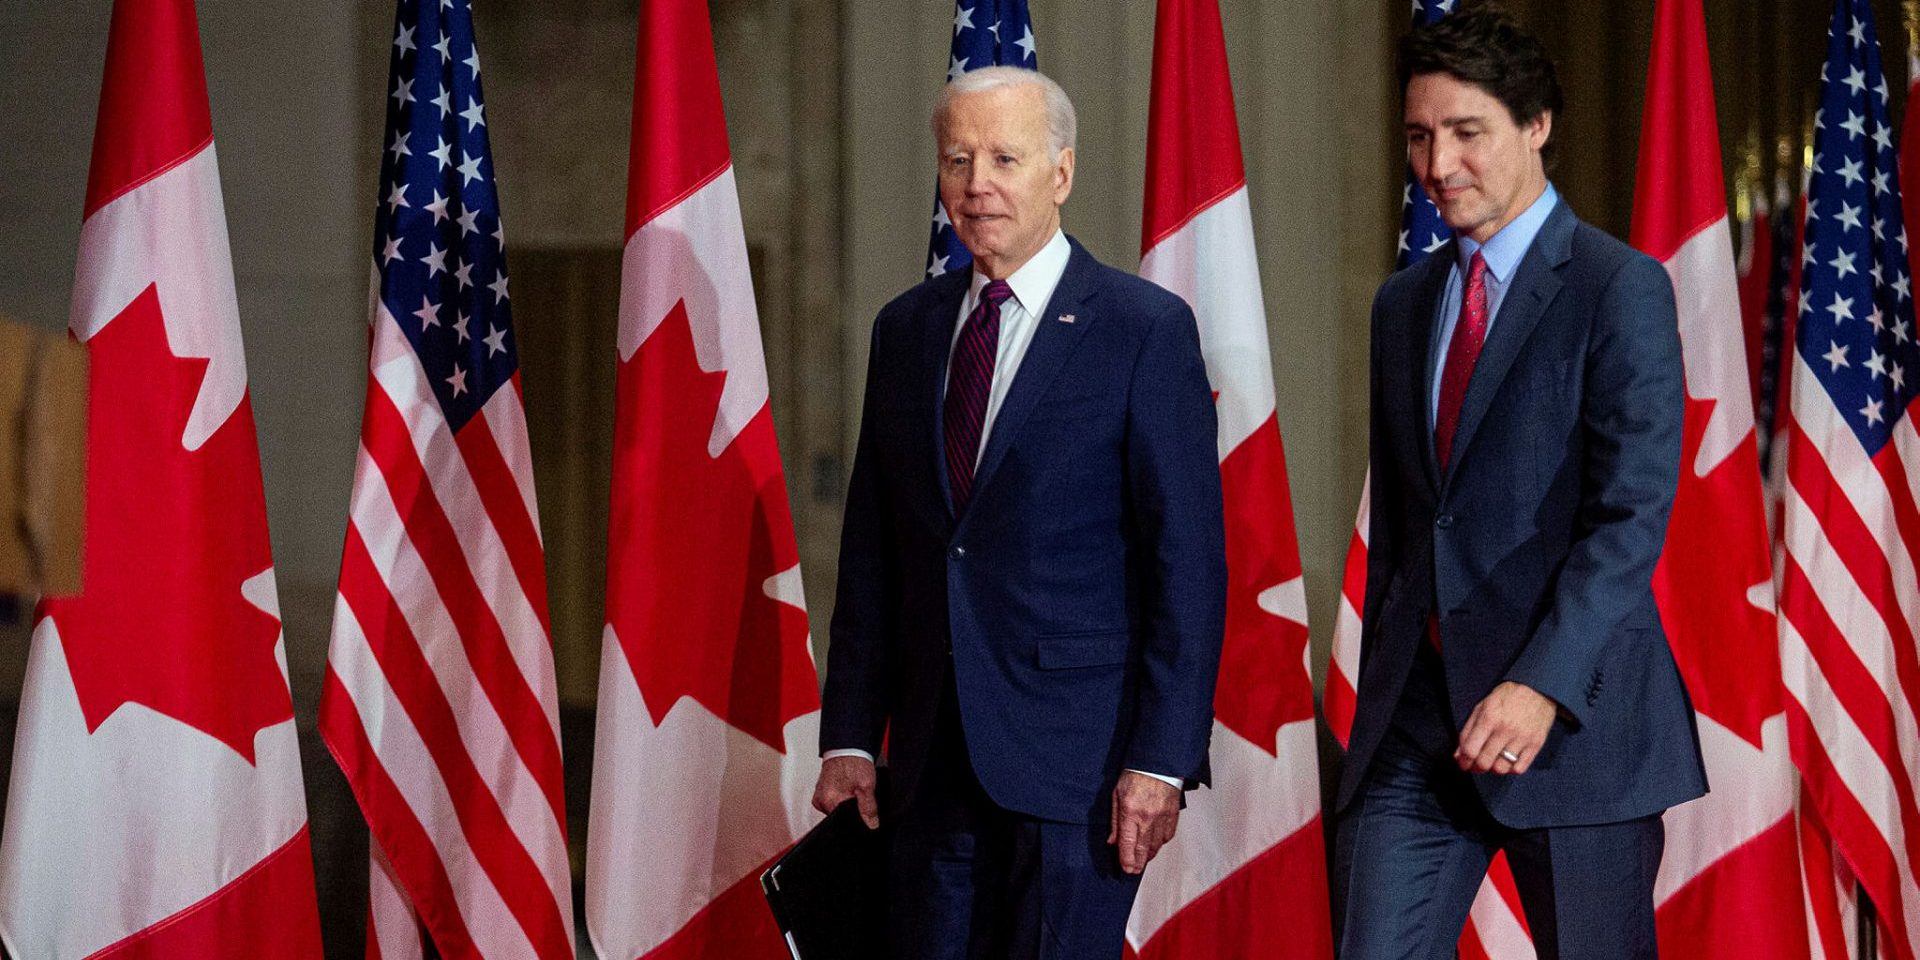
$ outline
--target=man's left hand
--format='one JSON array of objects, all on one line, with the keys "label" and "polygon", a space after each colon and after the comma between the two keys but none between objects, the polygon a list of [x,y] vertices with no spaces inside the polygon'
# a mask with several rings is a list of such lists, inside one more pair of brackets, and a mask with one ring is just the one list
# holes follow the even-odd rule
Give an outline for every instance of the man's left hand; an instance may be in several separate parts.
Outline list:
[{"label": "man's left hand", "polygon": [[1557,716],[1558,708],[1553,700],[1520,683],[1507,681],[1501,683],[1475,707],[1462,730],[1454,758],[1461,769],[1468,772],[1516,775],[1525,773],[1539,753]]},{"label": "man's left hand", "polygon": [[1173,838],[1177,824],[1181,791],[1171,784],[1137,772],[1127,771],[1122,774],[1113,792],[1111,828],[1107,843],[1116,846],[1122,869],[1128,874],[1140,874],[1162,846]]}]

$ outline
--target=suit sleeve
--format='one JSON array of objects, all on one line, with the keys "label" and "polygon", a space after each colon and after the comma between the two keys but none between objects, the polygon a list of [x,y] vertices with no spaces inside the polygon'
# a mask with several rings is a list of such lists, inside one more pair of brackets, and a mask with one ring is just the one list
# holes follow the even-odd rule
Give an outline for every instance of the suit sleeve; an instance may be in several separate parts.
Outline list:
[{"label": "suit sleeve", "polygon": [[877,420],[884,403],[879,386],[889,361],[882,351],[880,322],[876,322],[871,342],[861,424],[844,513],[835,607],[831,623],[820,732],[820,751],[858,750],[877,758],[887,724],[887,658],[891,640],[891,611],[899,587],[884,515],[883,486],[876,446]]},{"label": "suit sleeve", "polygon": [[1217,455],[1217,422],[1193,315],[1183,304],[1151,325],[1129,386],[1125,481],[1141,595],[1143,627],[1135,719],[1124,762],[1124,767],[1203,781],[1213,716],[1213,698],[1224,632],[1227,583],[1222,490]]},{"label": "suit sleeve", "polygon": [[1586,684],[1608,643],[1630,611],[1644,602],[1663,545],[1680,467],[1684,410],[1684,378],[1674,297],[1670,279],[1657,261],[1635,256],[1618,271],[1602,293],[1588,357],[1581,420],[1585,446],[1577,536],[1557,580],[1551,607],[1506,677],[1547,695],[1578,722],[1584,722]]}]

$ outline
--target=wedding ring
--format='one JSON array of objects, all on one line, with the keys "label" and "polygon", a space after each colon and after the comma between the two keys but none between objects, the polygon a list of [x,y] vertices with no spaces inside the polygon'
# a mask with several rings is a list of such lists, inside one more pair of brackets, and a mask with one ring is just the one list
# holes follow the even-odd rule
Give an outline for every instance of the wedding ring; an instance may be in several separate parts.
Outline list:
[{"label": "wedding ring", "polygon": [[1517,754],[1510,750],[1501,750],[1499,756],[1503,759],[1511,763],[1517,763],[1521,760]]}]

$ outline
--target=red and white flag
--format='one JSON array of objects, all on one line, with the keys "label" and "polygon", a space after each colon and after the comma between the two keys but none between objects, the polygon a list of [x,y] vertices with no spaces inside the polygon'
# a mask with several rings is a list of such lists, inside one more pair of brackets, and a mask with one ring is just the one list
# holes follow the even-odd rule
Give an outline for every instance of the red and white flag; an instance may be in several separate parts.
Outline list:
[{"label": "red and white flag", "polygon": [[1808,950],[1794,818],[1795,792],[1780,685],[1768,542],[1741,311],[1726,203],[1705,21],[1701,0],[1658,0],[1644,111],[1631,238],[1634,246],[1663,263],[1674,283],[1687,390],[1680,476],[1663,554],[1652,583],[1670,645],[1693,701],[1712,793],[1666,813],[1667,847],[1655,890],[1661,951],[1692,960],[1804,960]]},{"label": "red and white flag", "polygon": [[319,720],[320,730],[351,786],[372,834],[367,957],[412,960],[423,955],[422,930],[446,960],[572,960],[574,935],[555,677],[547,619],[547,593],[501,223],[470,6],[432,0],[398,0],[374,232],[366,401]]},{"label": "red and white flag", "polygon": [[1210,382],[1216,392],[1230,583],[1225,637],[1210,754],[1214,788],[1191,793],[1177,835],[1147,871],[1128,927],[1128,945],[1143,959],[1277,957],[1322,960],[1331,956],[1312,688],[1307,662],[1306,607],[1282,441],[1277,420],[1271,362],[1243,160],[1217,0],[1159,0],[1156,25],[1141,274],[1182,296],[1195,310]]},{"label": "red and white flag", "polygon": [[196,17],[191,0],[119,0],[114,4],[70,322],[91,363],[83,588],[79,595],[45,599],[38,612],[20,712],[0,866],[0,939],[14,958],[114,960],[183,957],[319,958],[320,941],[298,746],[284,655],[260,466]]},{"label": "red and white flag", "polygon": [[587,917],[591,939],[603,960],[707,958],[725,960],[786,957],[787,951],[758,885],[760,871],[819,818],[808,802],[818,769],[819,697],[787,491],[770,412],[769,390],[706,2],[641,3],[621,303],[607,598],[587,861]]}]

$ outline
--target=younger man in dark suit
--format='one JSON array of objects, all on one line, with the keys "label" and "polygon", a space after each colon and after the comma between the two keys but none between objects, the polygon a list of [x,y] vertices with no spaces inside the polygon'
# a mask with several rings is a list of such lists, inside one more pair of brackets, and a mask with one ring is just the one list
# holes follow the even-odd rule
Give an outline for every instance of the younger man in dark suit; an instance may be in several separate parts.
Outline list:
[{"label": "younger man in dark suit", "polygon": [[1400,53],[1411,168],[1457,236],[1446,248],[1385,282],[1373,307],[1371,535],[1357,716],[1336,800],[1335,919],[1342,960],[1448,959],[1493,852],[1506,850],[1542,960],[1655,957],[1653,887],[1663,848],[1661,811],[1706,791],[1692,708],[1663,633],[1651,586],[1678,477],[1683,411],[1683,376],[1672,285],[1660,265],[1576,218],[1546,179],[1546,158],[1561,92],[1541,44],[1498,12],[1475,7],[1411,32]]}]

